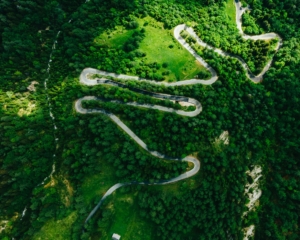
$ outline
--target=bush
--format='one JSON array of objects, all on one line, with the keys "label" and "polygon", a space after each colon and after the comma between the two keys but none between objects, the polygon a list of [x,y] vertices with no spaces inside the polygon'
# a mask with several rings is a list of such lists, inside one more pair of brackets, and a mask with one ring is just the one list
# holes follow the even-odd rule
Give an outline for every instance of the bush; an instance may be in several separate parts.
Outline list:
[{"label": "bush", "polygon": [[182,31],[180,34],[181,37],[185,39],[188,35],[185,31]]},{"label": "bush", "polygon": [[135,46],[130,42],[126,42],[124,45],[124,50],[128,52],[135,50]]},{"label": "bush", "polygon": [[207,72],[201,71],[197,74],[199,79],[205,79],[209,77],[211,75]]},{"label": "bush", "polygon": [[167,68],[168,67],[168,63],[164,62],[162,65],[163,68]]},{"label": "bush", "polygon": [[[135,31],[132,35],[132,38],[128,39],[124,44],[123,48],[126,52],[130,52],[138,48],[139,47],[139,43],[142,41],[145,36],[143,32],[139,31]],[[140,55],[143,56],[145,56],[145,54]]]},{"label": "bush", "polygon": [[154,79],[157,80],[162,80],[165,78],[159,73],[154,73],[153,76]]},{"label": "bush", "polygon": [[147,54],[139,50],[138,50],[136,51],[135,52],[135,56],[138,57],[145,57],[146,55]]},{"label": "bush", "polygon": [[138,22],[134,21],[132,21],[128,23],[128,28],[131,29],[137,29],[139,26]]},{"label": "bush", "polygon": [[168,70],[166,71],[165,71],[161,74],[164,75],[169,75],[170,73],[170,71]]}]

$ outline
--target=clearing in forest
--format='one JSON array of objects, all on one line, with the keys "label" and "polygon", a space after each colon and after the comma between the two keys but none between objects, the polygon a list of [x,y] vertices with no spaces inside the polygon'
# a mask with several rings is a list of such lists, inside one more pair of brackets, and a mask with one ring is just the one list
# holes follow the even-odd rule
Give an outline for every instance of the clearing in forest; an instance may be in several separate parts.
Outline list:
[{"label": "clearing in forest", "polygon": [[[163,75],[166,81],[176,81],[194,78],[198,75],[210,77],[210,73],[185,49],[177,42],[173,35],[173,30],[164,29],[163,24],[148,16],[142,19],[136,19],[139,24],[139,29],[144,28],[145,30],[145,38],[140,43],[138,50],[146,54],[145,57],[135,59],[135,64],[139,64],[142,62],[145,64],[157,63],[157,74]],[[130,40],[135,30],[129,30],[122,26],[118,26],[114,31],[106,32],[95,39],[95,43],[117,49],[123,48],[126,41]],[[123,73],[123,74],[134,75],[132,72]]]},{"label": "clearing in forest", "polygon": [[232,22],[234,24],[236,24],[236,12],[235,5],[233,0],[227,0],[226,9],[226,13],[229,18]]}]

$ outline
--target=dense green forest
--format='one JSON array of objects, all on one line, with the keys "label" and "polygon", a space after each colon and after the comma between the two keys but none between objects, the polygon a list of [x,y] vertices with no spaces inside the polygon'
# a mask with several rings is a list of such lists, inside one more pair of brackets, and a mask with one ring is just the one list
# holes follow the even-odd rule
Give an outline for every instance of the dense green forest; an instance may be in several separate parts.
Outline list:
[{"label": "dense green forest", "polygon": [[[300,1],[252,0],[242,1],[253,9],[243,15],[244,32],[248,34],[276,32],[283,38],[283,47],[274,55],[272,42],[242,40],[236,28],[232,1],[156,0],[103,0],[75,1],[59,0],[11,1],[1,0],[0,5],[0,174],[0,239],[110,239],[113,232],[122,233],[122,239],[243,239],[243,228],[255,223],[255,239],[299,239],[300,193],[300,170],[299,155],[300,117],[299,108],[300,20]],[[122,188],[108,198],[82,232],[84,220],[105,192],[115,183],[148,180],[153,182],[177,176],[192,167],[183,162],[170,162],[155,158],[142,149],[107,117],[99,114],[81,115],[74,110],[74,100],[89,95],[106,100],[135,101],[181,108],[177,103],[152,99],[124,88],[100,85],[91,87],[81,85],[78,79],[80,72],[87,67],[160,80],[178,81],[189,75],[176,72],[177,66],[163,58],[151,58],[151,51],[146,48],[147,35],[156,28],[165,32],[166,46],[160,50],[170,59],[186,54],[171,34],[173,28],[182,22],[192,26],[201,39],[211,45],[242,57],[254,73],[259,73],[269,59],[274,56],[273,64],[259,85],[252,83],[246,76],[242,67],[236,59],[223,57],[205,49],[197,51],[217,72],[219,79],[212,85],[196,85],[173,87],[163,87],[144,82],[120,82],[149,91],[191,97],[200,101],[203,107],[201,114],[192,118],[115,103],[101,102],[85,102],[85,108],[102,108],[114,113],[148,145],[149,149],[158,151],[172,157],[194,155],[202,162],[200,172],[192,178],[167,186],[133,186]],[[248,201],[243,189],[248,180],[245,172],[255,165],[263,166],[261,183],[262,195],[256,210],[242,217]],[[209,73],[189,60],[189,65],[181,69],[202,78],[209,78]],[[229,131],[229,145],[215,143],[222,131]],[[123,30],[122,39],[114,45],[114,32]],[[42,184],[51,171],[54,162],[55,173]],[[49,115],[49,109],[53,113],[54,121]],[[44,87],[45,78],[47,82],[48,90]],[[48,76],[48,64],[52,65]],[[98,39],[105,39],[105,44]]]}]

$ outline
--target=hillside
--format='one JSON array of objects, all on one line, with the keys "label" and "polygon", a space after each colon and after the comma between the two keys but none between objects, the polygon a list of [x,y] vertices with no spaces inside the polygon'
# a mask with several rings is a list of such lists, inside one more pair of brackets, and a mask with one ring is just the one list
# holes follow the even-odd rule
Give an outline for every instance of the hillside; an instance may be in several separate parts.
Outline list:
[{"label": "hillside", "polygon": [[171,0],[77,0],[72,2],[64,0],[0,1],[0,8],[0,215],[0,239],[111,239],[114,232],[121,235],[121,239],[299,239],[300,193],[299,137],[300,59],[299,2],[295,1]]}]

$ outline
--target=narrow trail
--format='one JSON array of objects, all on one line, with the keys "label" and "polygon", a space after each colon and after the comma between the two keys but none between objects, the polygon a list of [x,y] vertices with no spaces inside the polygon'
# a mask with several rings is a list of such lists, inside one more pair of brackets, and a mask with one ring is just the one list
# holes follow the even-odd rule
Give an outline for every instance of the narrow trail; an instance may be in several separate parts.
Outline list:
[{"label": "narrow trail", "polygon": [[47,70],[47,76],[44,81],[44,87],[46,95],[49,111],[49,115],[51,119],[53,127],[53,132],[55,144],[55,150],[53,156],[52,170],[48,176],[44,178],[44,179],[38,186],[42,185],[54,174],[55,170],[55,160],[58,143],[59,138],[58,138],[56,133],[57,129],[56,123],[55,122],[55,118],[52,111],[52,105],[50,100],[51,100],[48,92],[48,88],[47,85],[51,75],[50,74],[51,67],[52,57],[53,54],[56,49],[57,40],[61,32],[62,31],[58,31],[52,46],[51,52],[49,58]]},{"label": "narrow trail", "polygon": [[[210,85],[217,81],[218,77],[216,71],[200,57],[184,39],[179,35],[183,30],[187,31],[191,36],[195,38],[198,44],[215,52],[221,56],[235,58],[240,62],[246,72],[247,77],[253,82],[257,83],[261,81],[265,73],[270,67],[272,63],[271,59],[264,68],[261,73],[256,76],[252,73],[246,63],[241,57],[225,52],[220,49],[212,47],[201,40],[196,34],[193,29],[184,24],[181,24],[174,28],[174,38],[186,49],[210,72],[212,77],[208,80],[192,79],[173,83],[159,82],[138,77],[112,73],[95,69],[89,68],[84,69],[80,75],[80,83],[90,86],[102,84],[110,85],[124,88],[128,88],[133,91],[151,96],[158,99],[166,99],[189,103],[195,106],[196,110],[192,112],[187,112],[157,105],[141,104],[133,102],[131,103],[122,103],[123,104],[154,109],[167,112],[172,112],[184,116],[193,117],[199,114],[203,110],[200,102],[195,99],[182,96],[177,96],[159,93],[149,92],[137,88],[129,87],[124,84],[105,78],[106,77],[112,77],[116,79],[135,81],[143,81],[157,85],[163,85],[167,87],[174,86],[179,86],[199,84]],[[90,213],[86,219],[85,224],[89,221],[100,207],[104,200],[120,187],[132,185],[161,185],[170,184],[194,176],[200,169],[200,162],[197,158],[190,156],[183,158],[171,158],[161,153],[154,151],[150,151],[145,143],[114,114],[102,109],[84,109],[82,106],[82,101],[95,100],[101,101],[101,99],[93,96],[86,96],[75,101],[75,108],[78,113],[85,114],[103,114],[109,117],[114,122],[136,142],[141,147],[151,155],[163,159],[173,161],[183,161],[193,163],[193,168],[177,177],[170,179],[151,183],[146,181],[142,182],[136,182],[118,183],[109,188],[99,202]],[[279,40],[275,50],[278,51],[282,44],[282,40],[276,33],[271,33],[255,36],[249,36],[243,33],[242,28],[241,15],[249,8],[241,8],[240,3],[235,2],[236,10],[236,23],[239,31],[244,39],[259,40],[266,40],[276,38],[280,39]],[[102,76],[101,78],[89,79],[88,75],[92,75],[93,74],[98,74]],[[120,103],[119,101],[113,100],[109,102]]]},{"label": "narrow trail", "polygon": [[[48,88],[47,85],[49,80],[51,76],[50,71],[51,71],[52,55],[53,55],[55,50],[56,50],[56,46],[58,43],[58,38],[61,32],[60,30],[59,30],[56,35],[56,36],[52,45],[52,48],[49,57],[49,59],[46,72],[47,72],[46,78],[44,79],[43,83],[46,95],[48,106],[49,111],[49,115],[51,119],[53,127],[54,132],[53,132],[55,144],[55,150],[53,156],[53,160],[52,169],[50,173],[47,177],[45,177],[43,181],[39,184],[37,186],[43,185],[55,172],[55,163],[56,151],[58,147],[58,142],[59,138],[58,138],[56,133],[57,129],[57,126],[56,126],[54,114],[53,115],[52,108],[51,99],[48,92]],[[71,19],[67,22],[70,23],[71,23],[72,19]],[[89,2],[89,0],[86,0],[85,3]],[[23,212],[24,215],[24,212],[26,208],[26,206]]]},{"label": "narrow trail", "polygon": [[[52,169],[49,175],[44,178],[42,182],[38,183],[36,187],[43,185],[48,179],[52,177],[52,176],[55,172],[55,168],[56,160],[55,162],[57,148],[58,146],[58,141],[59,139],[56,134],[57,128],[55,121],[55,118],[52,111],[52,107],[51,100],[49,94],[47,85],[50,77],[51,64],[52,60],[52,56],[56,48],[57,40],[61,32],[62,31],[58,31],[55,37],[49,57],[49,59],[46,72],[46,77],[43,82],[44,88],[46,95],[46,100],[47,100],[49,116],[50,116],[53,128],[53,134],[54,138],[55,148],[54,152],[52,156]],[[21,219],[19,220],[23,221],[22,220],[26,214],[27,210],[27,206],[26,205],[24,209],[22,212]]]},{"label": "narrow trail", "polygon": [[[58,146],[58,142],[59,138],[57,136],[56,132],[58,128],[57,127],[55,122],[55,118],[53,113],[52,110],[51,98],[50,98],[47,85],[51,75],[50,73],[51,69],[52,57],[56,48],[57,43],[58,45],[58,38],[61,32],[60,30],[59,30],[56,35],[53,43],[49,57],[46,73],[46,77],[43,82],[45,92],[48,105],[48,109],[49,115],[51,119],[53,128],[53,134],[54,138],[55,148],[54,152],[52,156],[52,169],[49,175],[44,178],[42,182],[37,185],[36,187],[43,185],[44,185],[47,180],[52,177],[56,170],[56,163],[55,159]],[[22,210],[21,221],[25,215],[27,211],[27,207],[26,205],[23,211]],[[71,23],[72,19],[71,19],[67,22]],[[85,3],[89,2],[89,0],[86,0]]]}]

